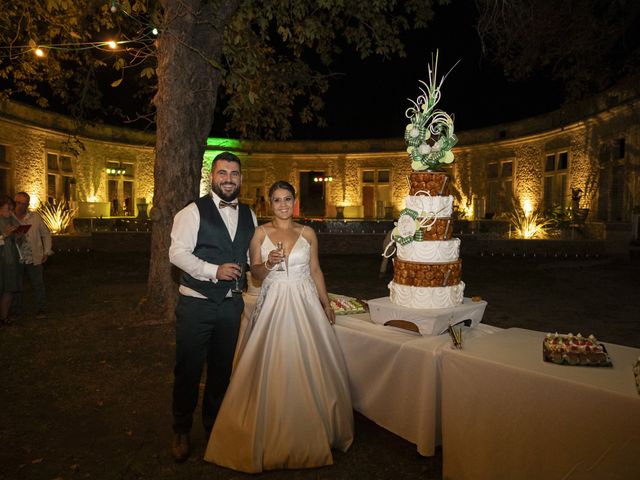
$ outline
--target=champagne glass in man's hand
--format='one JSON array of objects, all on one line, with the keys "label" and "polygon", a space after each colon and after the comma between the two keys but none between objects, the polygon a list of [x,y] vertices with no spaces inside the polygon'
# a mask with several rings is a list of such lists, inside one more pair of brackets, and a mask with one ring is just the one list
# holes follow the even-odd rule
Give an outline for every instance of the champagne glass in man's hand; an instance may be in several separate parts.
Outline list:
[{"label": "champagne glass in man's hand", "polygon": [[246,261],[242,260],[235,260],[235,263],[239,265],[238,266],[240,270],[238,277],[235,280],[234,288],[232,289],[232,293],[242,293],[242,290],[240,286],[241,279],[243,275],[245,267]]},{"label": "champagne glass in man's hand", "polygon": [[282,259],[279,263],[278,266],[277,271],[285,271],[284,261],[285,263],[284,256],[285,256],[283,243],[281,242],[276,242],[276,247],[278,251],[282,254]]}]

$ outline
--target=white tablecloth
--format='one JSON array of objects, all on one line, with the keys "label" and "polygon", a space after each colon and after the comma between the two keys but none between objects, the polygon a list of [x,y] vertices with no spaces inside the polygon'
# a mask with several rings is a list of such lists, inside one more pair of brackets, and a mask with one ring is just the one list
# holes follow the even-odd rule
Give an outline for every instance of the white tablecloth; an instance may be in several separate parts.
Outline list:
[{"label": "white tablecloth", "polygon": [[[436,336],[421,336],[392,327],[371,323],[368,313],[350,316],[342,315],[337,317],[335,330],[345,358],[349,375],[352,399],[354,409],[384,428],[417,445],[418,452],[426,457],[434,455],[436,446],[440,444],[440,359],[442,350],[450,348],[451,343],[448,335]],[[463,343],[501,329],[481,324],[474,328],[463,328]],[[245,295],[245,319],[255,306],[256,297]]]},{"label": "white tablecloth", "polygon": [[606,343],[614,368],[566,366],[544,362],[542,358],[542,342],[545,333],[513,328],[467,342],[462,351],[444,350],[442,357],[442,414],[444,478],[457,480],[508,479],[623,479],[640,478],[640,398],[635,388],[632,365],[640,354],[640,350]]},{"label": "white tablecloth", "polygon": [[[417,445],[417,450],[421,455],[430,456],[434,454],[436,446],[440,444],[440,356],[442,351],[450,348],[451,342],[448,335],[436,336],[421,336],[394,328],[371,323],[367,314],[349,316],[338,316],[335,328],[347,365],[354,409],[384,428]],[[472,329],[464,328],[463,341],[483,336],[499,329],[482,324]]]}]

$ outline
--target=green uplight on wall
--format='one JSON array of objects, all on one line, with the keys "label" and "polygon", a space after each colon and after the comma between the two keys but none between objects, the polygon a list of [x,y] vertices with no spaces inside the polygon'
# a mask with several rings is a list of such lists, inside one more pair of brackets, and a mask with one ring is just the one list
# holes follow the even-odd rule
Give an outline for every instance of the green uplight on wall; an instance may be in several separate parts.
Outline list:
[{"label": "green uplight on wall", "polygon": [[224,151],[232,151],[240,149],[242,141],[234,139],[211,137],[207,139],[204,155],[203,167],[208,171],[210,171],[213,158]]}]

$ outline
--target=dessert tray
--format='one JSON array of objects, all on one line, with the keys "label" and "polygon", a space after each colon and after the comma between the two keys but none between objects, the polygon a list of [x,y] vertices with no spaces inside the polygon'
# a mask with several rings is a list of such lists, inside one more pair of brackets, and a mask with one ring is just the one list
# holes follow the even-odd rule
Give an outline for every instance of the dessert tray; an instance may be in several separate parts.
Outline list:
[{"label": "dessert tray", "polygon": [[565,365],[607,367],[612,367],[613,365],[604,345],[596,340],[595,336],[584,337],[580,334],[574,335],[570,333],[568,334],[548,333],[543,340],[543,359],[548,362]]},{"label": "dessert tray", "polygon": [[329,293],[330,304],[336,315],[344,315],[365,313],[368,312],[368,308],[367,303],[363,300],[351,297]]}]

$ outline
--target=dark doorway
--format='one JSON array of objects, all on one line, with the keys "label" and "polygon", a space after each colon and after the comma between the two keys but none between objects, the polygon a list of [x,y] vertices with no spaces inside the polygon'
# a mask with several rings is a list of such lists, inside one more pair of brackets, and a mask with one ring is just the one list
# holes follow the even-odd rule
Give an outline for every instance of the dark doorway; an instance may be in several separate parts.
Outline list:
[{"label": "dark doorway", "polygon": [[300,185],[299,200],[300,216],[325,216],[325,198],[324,200],[325,191],[324,172],[320,171],[300,172]]}]

